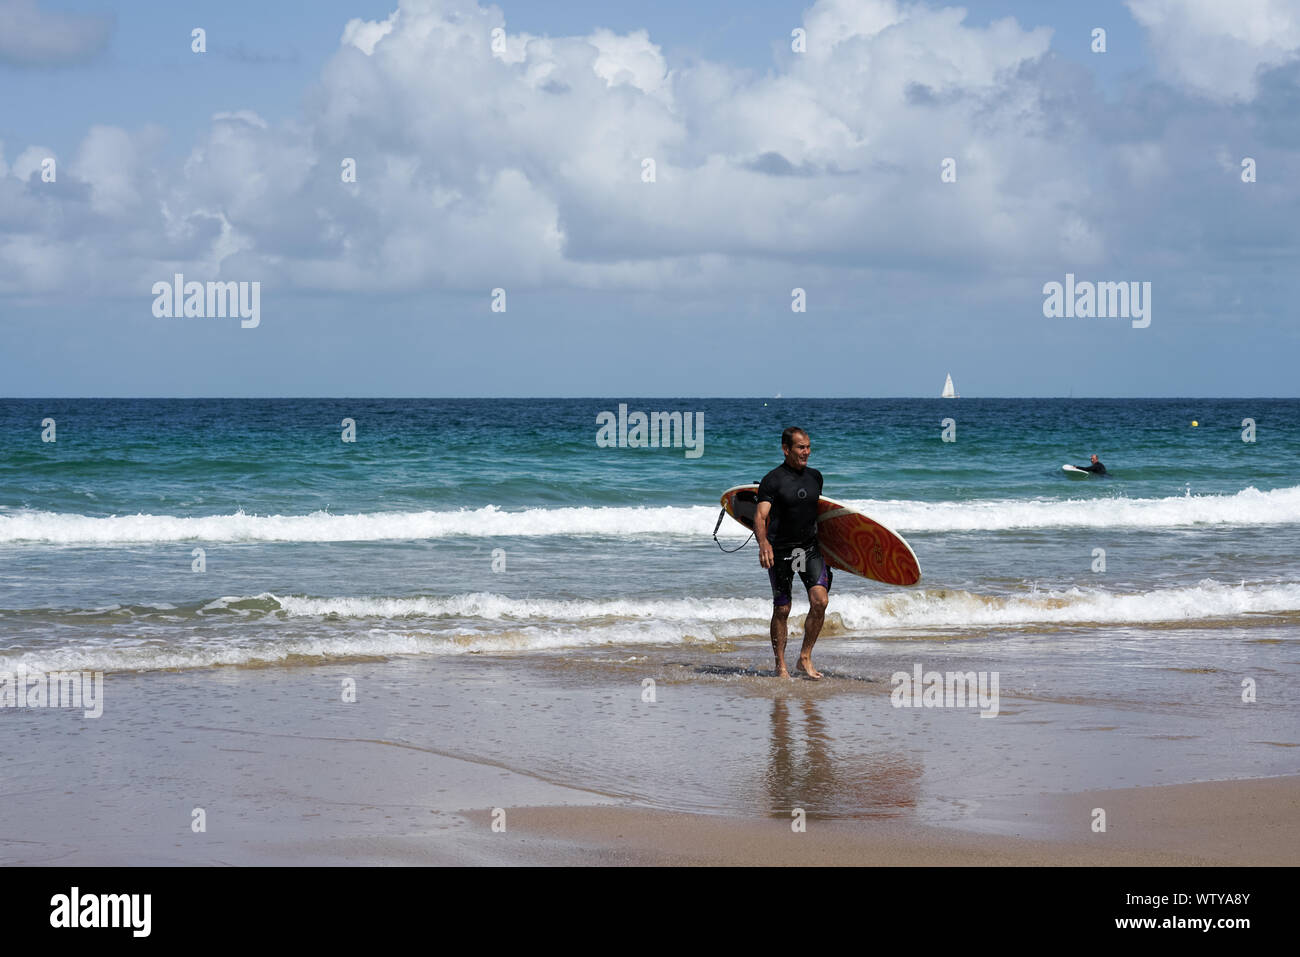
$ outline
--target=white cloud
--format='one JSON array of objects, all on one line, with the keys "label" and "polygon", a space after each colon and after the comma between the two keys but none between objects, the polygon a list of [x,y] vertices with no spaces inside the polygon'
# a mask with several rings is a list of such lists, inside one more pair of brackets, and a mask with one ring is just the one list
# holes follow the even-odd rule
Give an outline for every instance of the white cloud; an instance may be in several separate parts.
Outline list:
[{"label": "white cloud", "polygon": [[658,93],[668,85],[668,70],[659,47],[652,43],[644,29],[622,37],[606,29],[598,29],[587,39],[600,52],[591,68],[611,86],[625,82],[646,93]]},{"label": "white cloud", "polygon": [[[363,216],[351,224],[350,234],[383,232],[378,223],[414,220],[406,235],[425,237],[429,262],[470,252],[498,275],[516,269],[554,282],[626,281],[627,271],[614,263],[639,263],[647,275],[661,256],[814,256],[830,250],[861,255],[877,245],[897,246],[901,227],[908,226],[913,245],[950,244],[950,228],[916,223],[896,197],[901,170],[938,174],[939,159],[978,140],[1002,138],[986,150],[990,170],[1056,152],[1020,129],[1034,97],[1014,71],[1047,53],[1050,30],[1024,30],[1008,19],[983,28],[965,27],[963,11],[822,1],[805,16],[810,34],[821,38],[820,56],[794,59],[788,71],[757,81],[711,63],[676,75],[644,30],[622,36],[603,29],[581,38],[540,38],[507,33],[505,55],[491,56],[490,31],[504,24],[495,7],[404,1],[380,58],[337,57],[325,70],[320,115],[310,118],[343,155],[362,154],[375,142],[387,157],[402,155],[419,160],[401,191],[377,182],[377,161],[361,159],[361,192],[373,201],[374,222]],[[989,179],[943,198],[958,208],[950,211],[977,239],[988,221],[994,246],[1038,245],[1034,218],[985,219],[999,182]],[[807,164],[818,176],[776,178],[751,165],[768,152],[773,166]],[[549,210],[553,221],[522,229],[523,244],[487,242],[507,222],[531,223]],[[919,84],[948,102],[922,111],[908,101],[908,89]],[[461,197],[449,208],[433,208],[429,197],[440,191]],[[641,162],[655,159],[658,183],[641,183]],[[971,96],[984,113],[978,133],[970,128]],[[518,208],[512,215],[498,192],[507,181]],[[381,283],[386,263],[378,260],[368,274]],[[471,238],[482,235],[488,248],[476,248]],[[1051,183],[1039,191],[1056,203]],[[480,276],[467,265],[454,275]]]},{"label": "white cloud", "polygon": [[18,154],[10,168],[11,174],[21,180],[26,181],[35,173],[39,174],[43,162],[48,158],[56,159],[56,175],[58,166],[56,153],[47,147],[37,146],[29,146]]},{"label": "white cloud", "polygon": [[357,18],[347,21],[341,39],[341,43],[354,46],[368,56],[373,55],[375,47],[381,39],[391,33],[400,11],[395,11],[390,17],[383,21],[367,21]]},{"label": "white cloud", "polygon": [[1250,100],[1256,96],[1259,71],[1283,65],[1300,57],[1300,4],[1293,0],[1136,0],[1127,0],[1131,13],[1148,32],[1162,71],[1169,79],[1213,100],[1224,102]]},{"label": "white cloud", "polygon": [[143,172],[138,151],[129,134],[120,128],[97,125],[91,128],[81,145],[70,169],[73,176],[91,186],[91,207],[96,213],[112,216],[127,214],[141,199],[134,182]]},{"label": "white cloud", "polygon": [[817,59],[824,59],[832,55],[838,45],[850,39],[874,37],[887,28],[902,21],[905,17],[898,4],[891,0],[820,0],[804,15],[803,26],[807,35],[807,54]]},{"label": "white cloud", "polygon": [[112,18],[92,15],[78,15],[45,11],[40,9],[35,0],[0,0],[0,61],[25,66],[54,66],[82,62],[99,53],[107,44],[112,27]]},{"label": "white cloud", "polygon": [[[684,291],[753,290],[784,269],[822,278],[896,269],[995,276],[1003,270],[1086,266],[1132,242],[1140,227],[1114,212],[1168,178],[1186,146],[1138,118],[1130,126],[1142,132],[1121,142],[1099,142],[1088,116],[1090,90],[1048,57],[1051,32],[1005,19],[980,27],[967,26],[964,10],[879,1],[821,0],[805,13],[809,54],[784,54],[762,77],[708,61],[672,67],[646,31],[551,38],[510,32],[500,10],[464,0],[400,0],[400,8],[383,21],[350,20],[300,119],[270,124],[250,108],[217,113],[179,167],[165,165],[152,136],[95,126],[79,147],[68,190],[35,194],[12,181],[4,199],[27,231],[53,221],[38,204],[60,202],[86,235],[50,232],[41,242],[85,269],[134,290],[151,271],[232,269],[299,289],[389,291],[537,286]],[[356,159],[357,183],[340,181],[342,158]],[[12,163],[14,176],[35,166],[33,147]],[[940,183],[941,162],[954,158],[959,181]],[[491,32],[506,27],[506,53],[492,54]],[[645,158],[656,161],[657,182],[640,179]],[[0,250],[0,276],[21,274]]]}]

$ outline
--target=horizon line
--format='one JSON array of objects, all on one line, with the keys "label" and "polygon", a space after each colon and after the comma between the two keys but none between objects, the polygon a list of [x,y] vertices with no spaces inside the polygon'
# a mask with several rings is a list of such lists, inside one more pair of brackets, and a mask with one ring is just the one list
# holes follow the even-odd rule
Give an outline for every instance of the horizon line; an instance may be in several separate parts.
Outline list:
[{"label": "horizon line", "polygon": [[746,395],[675,395],[631,395],[623,398],[607,395],[295,395],[36,395],[0,396],[0,402],[17,401],[115,400],[122,401],[165,400],[415,400],[580,400],[621,401],[650,399],[753,400],[770,401],[793,400],[862,400],[867,401],[936,400],[957,402],[963,400],[1033,400],[1056,399],[1071,401],[1114,401],[1151,400],[1196,401],[1228,399],[1239,400],[1296,400],[1299,396],[1263,395],[1148,395],[1075,396],[1043,395],[975,396],[967,395],[948,398],[932,395],[863,396],[843,395],[778,396]]}]

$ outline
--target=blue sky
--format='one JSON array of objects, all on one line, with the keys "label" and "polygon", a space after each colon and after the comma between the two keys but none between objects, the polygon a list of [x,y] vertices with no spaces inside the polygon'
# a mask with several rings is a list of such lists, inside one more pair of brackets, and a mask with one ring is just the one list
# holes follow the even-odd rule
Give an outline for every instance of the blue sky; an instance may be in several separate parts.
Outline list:
[{"label": "blue sky", "polygon": [[[662,4],[384,0],[166,4],[0,0],[0,395],[935,395],[950,371],[963,395],[1295,395],[1300,194],[1300,6],[1287,0],[1130,0],[1094,3],[986,2],[954,7],[883,0]],[[1046,318],[1043,287],[1069,274],[1081,281],[1151,283],[1151,324],[1139,329],[1124,318]],[[187,280],[260,283],[260,320],[155,317],[153,286],[181,272]],[[190,30],[207,30],[207,53],[190,51]],[[1090,51],[1094,26],[1106,29],[1106,53]],[[342,182],[339,163],[356,160],[357,182]],[[1256,182],[1241,181],[1243,158],[1256,161]],[[791,51],[793,28],[806,31],[807,50]],[[807,311],[792,312],[792,290],[803,289]],[[505,289],[505,312],[490,309],[495,288]],[[54,158],[56,179],[43,181],[40,162]]]}]

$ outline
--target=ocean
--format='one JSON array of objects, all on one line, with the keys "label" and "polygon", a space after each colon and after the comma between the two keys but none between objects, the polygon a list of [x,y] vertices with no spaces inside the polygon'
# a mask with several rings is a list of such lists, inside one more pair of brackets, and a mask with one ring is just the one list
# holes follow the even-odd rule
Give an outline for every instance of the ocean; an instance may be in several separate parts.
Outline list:
[{"label": "ocean", "polygon": [[[923,580],[913,588],[894,588],[840,574],[833,591],[827,639],[847,648],[885,642],[1085,641],[1100,653],[1132,641],[1226,655],[1252,641],[1296,638],[1300,615],[1300,403],[1296,400],[958,400],[634,399],[375,400],[5,400],[0,408],[0,668],[134,670],[323,661],[356,655],[496,653],[550,655],[637,652],[749,640],[764,646],[770,599],[755,545],[724,555],[711,538],[723,489],[757,479],[780,462],[779,434],[788,423],[808,429],[827,495],[861,509],[906,537],[921,561]],[[629,410],[702,413],[699,456],[679,447],[600,447],[597,417],[624,402]],[[1059,467],[1097,452],[1110,475],[1072,481]],[[718,535],[732,549],[746,534],[729,518]],[[1242,441],[1245,419],[1255,422],[1254,442]],[[46,418],[54,420],[54,441],[41,441]],[[342,441],[346,418],[355,423],[354,441]]]},{"label": "ocean", "polygon": [[[0,672],[104,671],[118,702],[145,677],[156,708],[185,713],[193,676],[224,672],[362,672],[428,688],[429,703],[377,718],[367,735],[466,747],[466,755],[655,807],[719,813],[781,805],[788,792],[826,816],[885,813],[907,804],[941,821],[1006,794],[1293,774],[1300,603],[1300,400],[662,399],[3,400],[0,412]],[[720,493],[780,464],[779,432],[791,423],[808,430],[827,496],[859,508],[908,538],[924,577],[905,589],[837,573],[815,661],[828,679],[787,683],[797,694],[776,690],[767,634],[771,594],[753,542],[728,555],[713,540]],[[1001,722],[888,708],[895,675],[919,668],[998,674]],[[679,412],[704,426],[695,449],[598,444],[599,421],[631,411]],[[91,745],[34,717],[23,724],[61,750]],[[1098,453],[1110,475],[1072,480],[1060,468]],[[797,655],[807,598],[796,588],[787,661]],[[747,533],[728,518],[717,535],[728,550]],[[750,771],[755,755],[768,755],[767,772]]]}]

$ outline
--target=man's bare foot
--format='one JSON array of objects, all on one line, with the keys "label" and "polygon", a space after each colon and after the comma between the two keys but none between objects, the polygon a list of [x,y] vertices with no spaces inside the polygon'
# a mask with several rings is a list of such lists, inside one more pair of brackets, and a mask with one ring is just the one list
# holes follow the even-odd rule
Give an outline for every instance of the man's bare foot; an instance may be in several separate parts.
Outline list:
[{"label": "man's bare foot", "polygon": [[791,677],[783,661],[776,667],[776,677],[781,678],[789,678]]},{"label": "man's bare foot", "polygon": [[812,663],[810,658],[801,657],[796,670],[800,673],[804,674],[813,679],[819,679],[823,677],[822,673],[816,670]]}]

